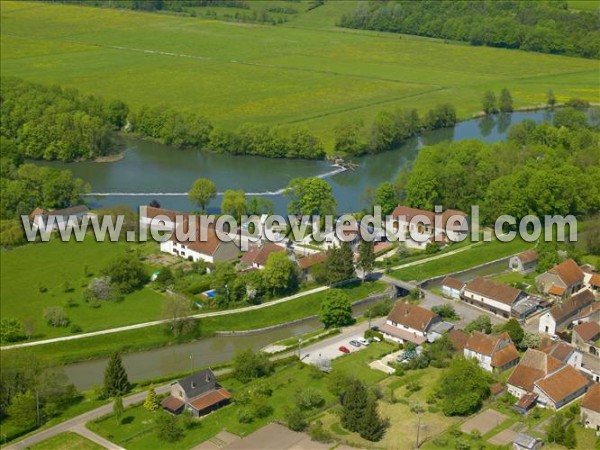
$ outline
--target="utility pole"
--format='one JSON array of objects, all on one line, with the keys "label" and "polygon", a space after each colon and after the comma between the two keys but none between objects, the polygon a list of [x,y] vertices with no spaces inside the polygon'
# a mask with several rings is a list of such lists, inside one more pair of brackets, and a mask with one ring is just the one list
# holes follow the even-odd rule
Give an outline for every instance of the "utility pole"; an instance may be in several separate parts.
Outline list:
[{"label": "utility pole", "polygon": [[368,327],[370,331],[371,328],[371,308],[369,308],[368,311]]},{"label": "utility pole", "polygon": [[298,358],[301,359],[301,348],[302,338],[299,338],[298,341]]},{"label": "utility pole", "polygon": [[189,355],[190,363],[190,369],[193,373],[193,355],[191,354]]}]

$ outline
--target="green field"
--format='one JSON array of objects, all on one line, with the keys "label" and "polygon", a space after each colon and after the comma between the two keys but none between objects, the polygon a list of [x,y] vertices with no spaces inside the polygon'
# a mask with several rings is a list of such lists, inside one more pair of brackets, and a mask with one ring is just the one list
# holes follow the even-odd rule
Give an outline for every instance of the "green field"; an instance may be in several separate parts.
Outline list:
[{"label": "green field", "polygon": [[305,124],[331,145],[334,125],[342,118],[371,118],[383,108],[416,107],[422,112],[441,102],[453,103],[463,119],[479,112],[482,93],[488,89],[510,88],[517,107],[538,104],[545,100],[548,89],[553,89],[559,101],[575,96],[598,102],[598,61],[447,43],[433,39],[340,29],[333,26],[341,13],[354,7],[355,2],[331,2],[305,13],[304,4],[291,3],[303,11],[284,24],[275,26],[227,22],[191,17],[96,8],[16,2],[1,2],[1,73],[47,83],[55,83],[112,98],[120,98],[136,108],[144,104],[164,104],[178,109],[200,111],[218,126],[231,127],[247,122]]},{"label": "green field", "polygon": [[[43,359],[55,364],[64,364],[76,361],[104,357],[115,351],[134,351],[164,346],[178,342],[166,332],[164,326],[152,326],[141,329],[137,329],[111,334],[91,337],[75,340],[30,347],[28,351]],[[266,327],[318,314],[320,305],[325,293],[318,293],[305,296],[264,309],[257,310],[236,314],[208,318],[199,320],[200,333],[205,336],[210,336],[216,331],[239,331]],[[351,300],[356,301],[374,292],[381,291],[385,288],[385,284],[378,282],[371,282],[344,289]],[[20,351],[16,349],[7,351]]]},{"label": "green field", "polygon": [[101,450],[103,447],[73,432],[64,432],[32,446],[30,450]]},{"label": "green field", "polygon": [[[233,404],[218,410],[203,418],[198,427],[186,432],[183,439],[168,446],[173,449],[187,449],[214,436],[223,429],[241,436],[245,436],[259,428],[274,420],[284,421],[285,410],[292,405],[295,394],[307,387],[319,390],[326,401],[322,408],[330,407],[337,403],[337,399],[327,389],[327,375],[315,376],[315,371],[308,366],[300,363],[295,363],[277,369],[273,375],[267,378],[268,385],[273,389],[272,396],[267,398],[267,402],[274,410],[268,417],[256,419],[251,424],[243,424],[238,421],[237,414],[242,406]],[[139,449],[162,448],[167,445],[157,438],[153,420],[158,413],[146,411],[141,404],[127,409],[123,415],[123,423],[118,426],[114,417],[109,416],[87,424],[88,428],[114,442],[128,449]],[[352,374],[371,384],[386,377],[384,373],[375,371],[369,368],[366,361],[375,359],[395,349],[395,345],[387,342],[374,343],[362,351],[341,357],[331,362],[334,368],[352,369]],[[234,394],[249,389],[263,380],[256,380],[246,384],[240,382],[234,378],[227,378],[220,383]],[[315,414],[320,409],[312,409],[308,415]]]},{"label": "green field", "polygon": [[533,246],[533,244],[523,241],[519,238],[512,241],[504,243],[496,240],[489,242],[484,242],[459,253],[417,265],[395,271],[390,274],[391,276],[404,281],[423,280],[468,269],[475,266],[489,262],[521,252]]},{"label": "green field", "polygon": [[[100,276],[100,272],[110,261],[132,248],[136,248],[143,252],[153,251],[152,244],[131,246],[125,243],[101,243],[88,238],[81,242],[64,242],[54,239],[46,243],[32,244],[2,252],[1,277],[1,314],[3,318],[15,318],[24,323],[31,321],[33,325],[33,338],[38,339],[70,334],[70,326],[58,328],[49,326],[43,318],[43,309],[53,306],[63,307],[72,324],[78,325],[83,332],[98,330],[159,319],[164,296],[148,288],[141,289],[125,296],[122,301],[114,302],[106,301],[98,308],[93,308],[83,300],[83,292],[94,276]],[[71,306],[66,306],[70,299],[74,302]],[[41,288],[45,288],[47,292],[41,292]]]}]

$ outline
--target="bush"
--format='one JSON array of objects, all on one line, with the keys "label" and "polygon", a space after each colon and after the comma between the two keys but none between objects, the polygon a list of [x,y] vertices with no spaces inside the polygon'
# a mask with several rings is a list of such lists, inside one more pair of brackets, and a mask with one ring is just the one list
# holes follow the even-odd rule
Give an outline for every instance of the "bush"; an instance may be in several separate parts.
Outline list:
[{"label": "bush", "polygon": [[314,388],[308,387],[301,391],[296,395],[296,404],[300,410],[306,410],[322,406],[326,402],[321,392]]},{"label": "bush", "polygon": [[70,332],[73,333],[78,333],[82,331],[82,327],[76,324],[72,324],[70,328]]},{"label": "bush", "polygon": [[242,423],[249,423],[253,422],[254,419],[254,415],[252,409],[248,407],[243,407],[245,408],[240,408],[237,413],[237,417],[239,422]]},{"label": "bush", "polygon": [[63,308],[59,307],[49,307],[44,310],[43,316],[46,321],[50,326],[57,327],[65,327],[69,325],[70,321],[65,312]]},{"label": "bush", "polygon": [[309,434],[312,440],[323,443],[328,443],[332,441],[332,437],[330,433],[324,429],[321,421],[317,420],[309,429]]},{"label": "bush", "polygon": [[302,411],[297,408],[293,408],[287,410],[285,414],[285,420],[287,424],[288,428],[294,431],[304,431],[307,425],[306,420]]}]

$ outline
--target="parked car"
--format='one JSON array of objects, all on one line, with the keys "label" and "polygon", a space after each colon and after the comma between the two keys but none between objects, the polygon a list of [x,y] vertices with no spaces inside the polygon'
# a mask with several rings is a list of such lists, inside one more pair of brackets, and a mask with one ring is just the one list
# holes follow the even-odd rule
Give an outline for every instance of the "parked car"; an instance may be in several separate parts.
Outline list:
[{"label": "parked car", "polygon": [[377,326],[372,326],[371,329],[372,331],[376,331],[376,332],[380,331],[380,328]]},{"label": "parked car", "polygon": [[375,336],[374,335],[371,339],[373,340],[371,341],[380,342],[381,342],[381,339],[379,337]]},{"label": "parked car", "polygon": [[360,347],[361,345],[362,344],[358,341],[356,340],[352,340],[348,343],[351,345],[355,347]]},{"label": "parked car", "polygon": [[340,346],[339,349],[340,352],[345,353],[350,353],[350,351],[347,347],[343,346]]},{"label": "parked car", "polygon": [[364,346],[368,346],[370,342],[366,339],[362,338],[358,338],[360,339],[357,339],[360,344]]}]

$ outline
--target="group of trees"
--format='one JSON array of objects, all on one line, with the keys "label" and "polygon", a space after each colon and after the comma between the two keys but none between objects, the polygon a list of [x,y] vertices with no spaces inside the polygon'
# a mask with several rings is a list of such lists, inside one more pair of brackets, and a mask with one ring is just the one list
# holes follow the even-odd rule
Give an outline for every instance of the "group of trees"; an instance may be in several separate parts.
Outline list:
[{"label": "group of trees", "polygon": [[326,293],[320,307],[320,312],[319,317],[325,328],[340,327],[351,325],[355,321],[352,314],[352,307],[351,302],[347,295],[340,289],[329,289]]},{"label": "group of trees", "polygon": [[57,86],[50,87],[13,78],[3,77],[0,90],[2,100],[0,133],[2,137],[14,142],[20,155],[27,158],[37,159],[71,161],[78,159],[88,159],[107,154],[112,151],[113,145],[110,135],[110,130],[120,128],[124,125],[128,112],[127,106],[121,101],[106,101],[94,96],[85,96],[72,89],[64,89]]},{"label": "group of trees", "polygon": [[598,210],[600,206],[600,133],[587,126],[584,112],[567,108],[556,114],[553,125],[545,123],[539,125],[532,121],[525,121],[510,128],[508,141],[491,144],[473,140],[441,144],[421,150],[403,188],[409,205],[431,211],[436,204],[469,212],[472,205],[480,205],[482,219],[486,223],[491,223],[502,214],[509,214],[518,219],[528,214],[542,216],[548,214],[571,214],[582,216]]},{"label": "group of trees", "polygon": [[5,354],[3,351],[2,356],[0,376],[0,415],[2,419],[8,417],[13,425],[24,431],[40,425],[61,412],[64,408],[81,398],[64,373],[59,369],[49,367],[35,356],[26,352]]},{"label": "group of trees", "polygon": [[493,91],[485,91],[482,102],[482,107],[483,111],[487,114],[491,114],[499,112],[504,113],[513,112],[513,101],[510,92],[506,87],[501,91],[499,100],[498,101]]},{"label": "group of trees", "polygon": [[243,125],[236,131],[232,131],[214,128],[207,119],[195,112],[183,111],[176,111],[162,106],[152,107],[142,107],[139,111],[129,114],[129,129],[143,137],[155,139],[165,144],[184,148],[191,147],[211,150],[220,153],[245,154],[262,156],[274,158],[288,158],[321,159],[325,155],[323,146],[320,140],[314,136],[305,127],[276,125],[277,126],[247,124]]},{"label": "group of trees", "polygon": [[428,111],[427,115],[421,119],[416,109],[407,110],[403,109],[397,109],[393,111],[382,111],[378,113],[373,122],[367,126],[362,120],[345,120],[337,124],[335,128],[335,150],[339,152],[354,156],[370,153],[379,153],[396,147],[409,138],[415,136],[424,129],[430,130],[448,127],[455,125],[457,121],[456,110],[452,105],[442,104]]},{"label": "group of trees", "polygon": [[381,418],[377,410],[377,400],[368,390],[364,383],[357,379],[352,378],[348,380],[341,397],[342,406],[341,419],[341,425],[346,429],[352,432],[357,432],[361,437],[370,441],[380,441],[390,423],[386,419]]},{"label": "group of trees", "polygon": [[469,415],[479,410],[483,402],[490,394],[490,375],[481,368],[476,359],[469,359],[462,357],[452,358],[449,366],[440,378],[437,387],[438,396],[441,400],[441,407],[445,415],[452,416],[456,415],[463,416]]},{"label": "group of trees", "polygon": [[566,2],[542,2],[526,3],[515,1],[463,1],[449,2],[427,1],[414,2],[410,1],[390,1],[374,2],[361,2],[354,11],[342,16],[338,24],[344,27],[374,30],[418,35],[469,42],[473,45],[483,45],[506,48],[513,48],[544,53],[573,55],[589,58],[598,58],[600,54],[600,33],[596,13],[592,11],[570,11]]}]

